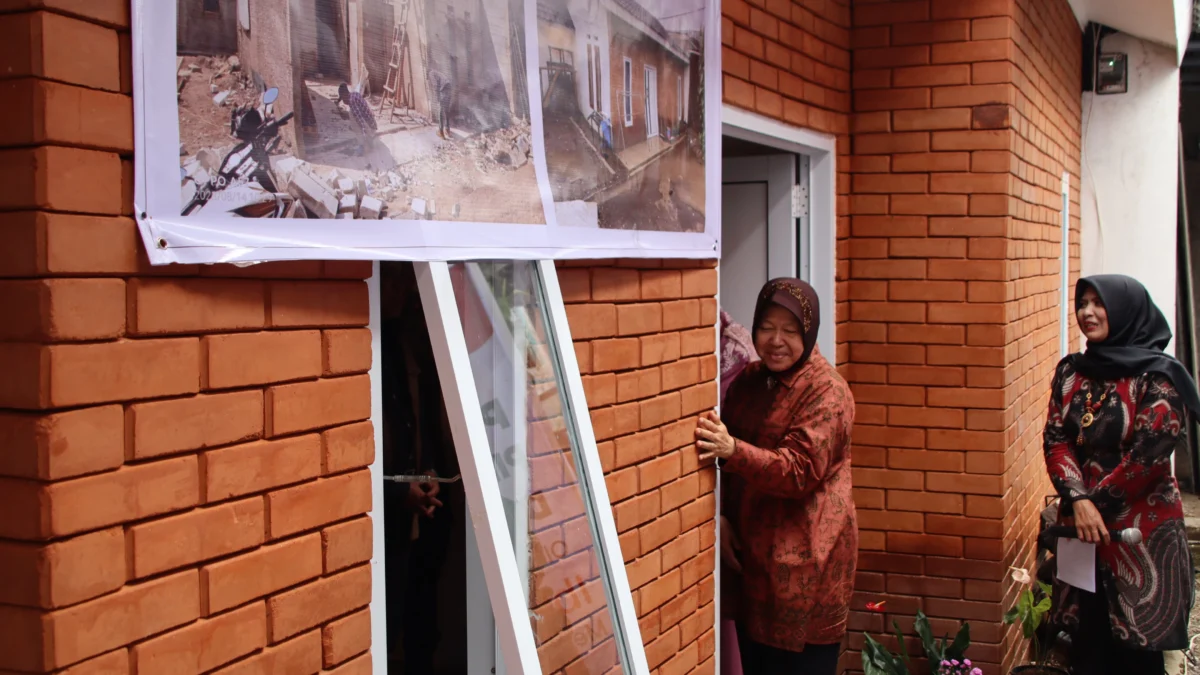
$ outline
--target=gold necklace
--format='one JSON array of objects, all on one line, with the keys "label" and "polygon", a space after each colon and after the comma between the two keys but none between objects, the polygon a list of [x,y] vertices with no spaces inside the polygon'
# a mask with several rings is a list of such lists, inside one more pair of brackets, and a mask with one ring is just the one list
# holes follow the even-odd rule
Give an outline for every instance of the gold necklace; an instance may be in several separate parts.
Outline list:
[{"label": "gold necklace", "polygon": [[1102,393],[1099,400],[1096,404],[1092,405],[1092,393],[1089,388],[1084,405],[1085,412],[1081,418],[1081,426],[1079,434],[1077,438],[1077,445],[1082,445],[1084,441],[1083,434],[1083,429],[1091,426],[1095,421],[1095,416],[1103,405],[1108,393],[1107,386]]}]

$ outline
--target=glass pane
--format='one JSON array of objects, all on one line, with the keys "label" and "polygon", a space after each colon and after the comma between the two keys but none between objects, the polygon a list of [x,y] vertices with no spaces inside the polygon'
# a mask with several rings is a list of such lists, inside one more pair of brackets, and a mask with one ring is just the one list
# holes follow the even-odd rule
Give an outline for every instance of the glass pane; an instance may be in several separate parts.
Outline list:
[{"label": "glass pane", "polygon": [[626,657],[623,636],[614,636],[610,583],[598,548],[587,478],[576,468],[577,434],[567,408],[560,360],[547,329],[546,307],[534,261],[460,263],[450,266],[455,292],[511,534],[525,586],[532,625],[544,674],[550,675],[568,670],[573,675],[604,675],[618,671]]}]

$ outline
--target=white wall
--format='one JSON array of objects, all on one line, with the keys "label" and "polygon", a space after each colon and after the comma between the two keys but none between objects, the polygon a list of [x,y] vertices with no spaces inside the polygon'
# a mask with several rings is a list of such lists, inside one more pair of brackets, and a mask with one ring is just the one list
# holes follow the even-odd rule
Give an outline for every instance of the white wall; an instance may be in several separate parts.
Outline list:
[{"label": "white wall", "polygon": [[1083,274],[1118,273],[1130,275],[1144,283],[1174,329],[1176,297],[1176,228],[1177,208],[1179,75],[1174,50],[1122,34],[1105,37],[1102,51],[1127,53],[1129,62],[1129,93],[1099,96],[1085,91],[1082,104],[1084,153],[1081,205]]}]

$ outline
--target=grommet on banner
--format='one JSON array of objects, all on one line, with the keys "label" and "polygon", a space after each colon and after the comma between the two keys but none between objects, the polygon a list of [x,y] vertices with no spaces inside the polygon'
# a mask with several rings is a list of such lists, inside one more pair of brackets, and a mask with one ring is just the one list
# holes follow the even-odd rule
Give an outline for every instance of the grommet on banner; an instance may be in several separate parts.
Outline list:
[{"label": "grommet on banner", "polygon": [[164,238],[159,238],[157,241],[157,247],[160,249],[166,249],[168,246],[168,241]]}]

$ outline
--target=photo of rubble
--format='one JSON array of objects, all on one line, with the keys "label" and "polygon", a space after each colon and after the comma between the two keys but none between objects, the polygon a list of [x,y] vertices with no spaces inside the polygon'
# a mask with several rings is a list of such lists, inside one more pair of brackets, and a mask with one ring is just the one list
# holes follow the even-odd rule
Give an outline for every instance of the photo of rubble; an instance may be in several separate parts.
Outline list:
[{"label": "photo of rubble", "polygon": [[545,224],[545,213],[533,162],[526,52],[524,0],[177,0],[177,80],[183,215],[341,219],[383,219]]},{"label": "photo of rubble", "polygon": [[548,173],[558,224],[568,226],[703,233],[705,202],[704,130],[704,24],[706,0],[536,0],[538,35],[537,51]]}]

